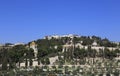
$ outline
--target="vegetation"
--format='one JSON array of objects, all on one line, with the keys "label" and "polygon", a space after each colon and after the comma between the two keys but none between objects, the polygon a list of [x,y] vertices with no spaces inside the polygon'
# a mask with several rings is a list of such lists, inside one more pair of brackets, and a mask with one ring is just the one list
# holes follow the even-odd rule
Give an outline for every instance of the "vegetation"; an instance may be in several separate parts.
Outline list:
[{"label": "vegetation", "polygon": [[[120,44],[117,44],[109,41],[107,38],[103,39],[99,37],[94,36],[90,37],[84,36],[80,36],[82,37],[75,37],[72,39],[69,37],[63,37],[59,39],[54,38],[50,39],[39,39],[34,42],[37,44],[38,53],[37,54],[37,58],[35,58],[35,56],[34,49],[30,48],[30,41],[28,44],[24,45],[21,45],[9,46],[13,44],[9,43],[7,43],[1,48],[0,49],[0,64],[2,64],[2,66],[0,68],[0,75],[4,74],[13,76],[16,75],[20,76],[21,75],[25,75],[23,76],[29,75],[33,76],[39,74],[43,76],[46,75],[50,74],[50,76],[56,73],[63,74],[62,70],[64,70],[65,74],[74,74],[73,76],[78,74],[85,75],[89,75],[93,76],[95,74],[90,72],[93,71],[99,74],[99,76],[105,72],[102,69],[106,68],[107,70],[108,71],[104,73],[108,74],[111,73],[117,76],[119,74],[119,70],[115,67],[118,67],[120,63],[120,61],[115,59],[120,53],[120,49],[119,51]],[[58,56],[58,59],[55,64],[58,64],[59,66],[57,69],[54,65],[54,67],[51,68],[53,69],[47,68],[49,66],[43,67],[35,67],[31,69],[33,70],[31,70],[27,68],[31,68],[33,64],[33,60],[39,61],[38,62],[38,64],[49,65],[50,63],[49,57],[56,57],[54,56]],[[87,49],[85,48],[75,47],[75,46],[68,48],[68,51],[66,51],[62,52],[63,47],[62,46],[66,44],[71,44],[72,42],[70,41],[74,41],[73,42],[74,45],[78,43],[79,43],[83,46],[87,46],[88,47]],[[89,68],[85,70],[86,66],[83,68],[80,66],[78,68],[72,67],[72,71],[70,70],[71,68],[67,66],[62,66],[67,64],[68,65],[86,65],[91,66],[86,68]],[[104,49],[99,49],[99,51],[91,48],[93,43],[93,42],[97,42],[97,46],[101,46],[100,47],[104,46],[106,48]],[[21,72],[20,63],[25,62],[26,67],[24,67],[24,71],[23,69]],[[119,48],[117,49],[113,49],[112,51],[108,49],[110,47],[115,48]],[[102,60],[97,60],[97,58],[99,58]],[[46,71],[42,69],[47,69]],[[104,66],[104,67],[101,66],[105,65]],[[29,67],[28,65],[29,62]],[[5,73],[8,72],[7,74]],[[84,71],[86,70],[86,72]],[[112,61],[114,62],[111,62]],[[27,71],[28,70],[30,71]],[[52,71],[49,71],[50,70]]]}]

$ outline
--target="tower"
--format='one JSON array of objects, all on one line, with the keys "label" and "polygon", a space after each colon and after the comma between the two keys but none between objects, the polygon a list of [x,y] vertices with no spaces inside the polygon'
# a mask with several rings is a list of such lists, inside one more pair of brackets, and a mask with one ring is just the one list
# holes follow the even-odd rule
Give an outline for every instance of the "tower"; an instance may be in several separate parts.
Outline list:
[{"label": "tower", "polygon": [[34,55],[36,59],[37,57],[38,52],[36,43],[34,41],[30,43],[30,49],[31,47],[34,51]]}]

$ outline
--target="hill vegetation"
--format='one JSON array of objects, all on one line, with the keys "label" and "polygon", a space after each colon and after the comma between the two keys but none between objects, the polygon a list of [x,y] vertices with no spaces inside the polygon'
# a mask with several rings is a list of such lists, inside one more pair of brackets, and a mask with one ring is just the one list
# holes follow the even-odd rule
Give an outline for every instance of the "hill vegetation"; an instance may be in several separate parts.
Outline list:
[{"label": "hill vegetation", "polygon": [[[50,62],[49,58],[52,57],[58,56],[58,60],[53,64],[56,65],[66,65],[64,64],[71,65],[98,65],[99,63],[99,61],[97,64],[97,59],[101,58],[100,59],[100,63],[102,63],[102,61],[107,62],[116,60],[114,59],[120,56],[120,43],[111,42],[111,41],[107,39],[108,38],[103,39],[99,37],[93,36],[92,37],[86,36],[83,36],[79,37],[74,37],[72,38],[68,37],[64,37],[58,38],[58,39],[53,37],[52,39],[44,38],[46,39],[40,39],[33,41],[35,42],[37,46],[37,52],[38,50],[37,57],[36,59],[35,56],[34,49],[30,48],[31,41],[30,43],[23,45],[21,45],[9,46],[13,44],[9,43],[7,43],[3,46],[0,49],[0,66],[1,64],[0,70],[9,70],[14,69],[20,67],[20,63],[25,62],[25,68],[28,68],[28,64],[29,62],[29,66],[32,67],[34,60],[38,61],[38,65],[42,64],[45,65],[49,65],[50,63]],[[64,51],[63,53],[63,46],[66,45],[70,45],[73,44],[73,47],[68,48],[68,51]],[[99,49],[99,53],[97,49],[92,49],[92,47],[104,47],[104,49]],[[85,47],[82,48],[78,47],[75,47],[76,44],[79,44]],[[93,43],[95,42],[98,44],[94,46]],[[115,61],[118,63],[120,62],[120,60]],[[109,48],[116,48],[111,50]],[[87,45],[87,49],[85,48]]]}]

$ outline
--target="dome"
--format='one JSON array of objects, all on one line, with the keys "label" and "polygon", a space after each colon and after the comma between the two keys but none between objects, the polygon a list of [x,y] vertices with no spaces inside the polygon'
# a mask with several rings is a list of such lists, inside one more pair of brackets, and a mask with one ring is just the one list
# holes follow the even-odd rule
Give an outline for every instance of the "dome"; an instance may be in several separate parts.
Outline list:
[{"label": "dome", "polygon": [[97,42],[93,42],[92,46],[93,44],[93,46],[97,46]]},{"label": "dome", "polygon": [[35,46],[36,45],[34,41],[30,43],[30,46]]}]

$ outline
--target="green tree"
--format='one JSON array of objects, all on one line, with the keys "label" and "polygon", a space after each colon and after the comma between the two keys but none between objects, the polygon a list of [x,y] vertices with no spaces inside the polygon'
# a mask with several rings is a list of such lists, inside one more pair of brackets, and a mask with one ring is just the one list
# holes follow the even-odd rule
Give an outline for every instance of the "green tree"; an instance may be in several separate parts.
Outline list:
[{"label": "green tree", "polygon": [[50,64],[49,58],[46,58],[46,65]]},{"label": "green tree", "polygon": [[0,51],[3,51],[1,52],[2,54],[1,58],[2,56],[2,70],[7,70],[9,68],[7,67],[8,61],[8,49],[4,48]]},{"label": "green tree", "polygon": [[20,58],[23,58],[25,53],[26,48],[25,47],[24,45],[18,45],[14,46],[11,50],[10,48],[9,54],[13,61],[13,62],[17,62],[16,63],[20,61]]}]

